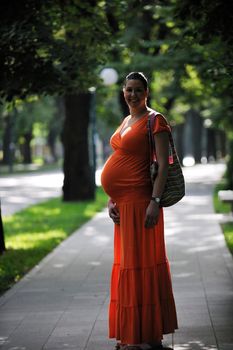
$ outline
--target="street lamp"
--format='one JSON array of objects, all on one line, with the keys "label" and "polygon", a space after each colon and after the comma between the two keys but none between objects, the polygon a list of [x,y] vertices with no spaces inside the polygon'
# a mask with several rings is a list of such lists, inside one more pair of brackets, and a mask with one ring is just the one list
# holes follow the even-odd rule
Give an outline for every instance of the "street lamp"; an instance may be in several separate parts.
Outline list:
[{"label": "street lamp", "polygon": [[105,68],[100,72],[100,76],[103,81],[103,83],[105,86],[109,86],[115,84],[118,80],[118,75],[117,71],[113,68]]}]

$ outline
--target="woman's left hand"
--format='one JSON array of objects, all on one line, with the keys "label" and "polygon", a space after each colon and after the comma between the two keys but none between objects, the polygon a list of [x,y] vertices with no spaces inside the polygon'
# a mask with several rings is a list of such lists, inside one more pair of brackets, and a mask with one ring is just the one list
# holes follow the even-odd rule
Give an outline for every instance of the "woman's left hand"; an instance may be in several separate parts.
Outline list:
[{"label": "woman's left hand", "polygon": [[150,202],[147,208],[146,212],[145,221],[144,226],[145,224],[145,228],[151,228],[155,226],[157,224],[159,216],[159,205],[153,201],[150,201]]}]

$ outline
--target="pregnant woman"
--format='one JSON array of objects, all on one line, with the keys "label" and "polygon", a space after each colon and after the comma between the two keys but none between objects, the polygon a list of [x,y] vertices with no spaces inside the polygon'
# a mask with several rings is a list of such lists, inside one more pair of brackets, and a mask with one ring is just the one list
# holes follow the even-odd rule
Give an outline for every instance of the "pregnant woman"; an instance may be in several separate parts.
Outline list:
[{"label": "pregnant woman", "polygon": [[123,90],[125,100],[129,107],[130,115],[126,117],[111,138],[110,142],[114,153],[109,157],[104,166],[101,178],[103,188],[110,198],[108,203],[109,215],[114,222],[114,257],[111,281],[111,294],[109,310],[109,337],[117,339],[116,349],[124,349],[137,350],[145,344],[152,349],[165,349],[162,344],[163,334],[173,333],[178,328],[175,305],[173,296],[169,264],[166,254],[164,238],[164,231],[163,210],[160,206],[160,200],[167,178],[169,151],[169,136],[170,128],[165,118],[160,114],[156,116],[153,130],[159,167],[157,176],[153,186],[151,184],[149,168],[149,160],[150,156],[147,125],[148,117],[154,111],[147,106],[148,86],[146,77],[140,72],[132,72],[126,77]]}]

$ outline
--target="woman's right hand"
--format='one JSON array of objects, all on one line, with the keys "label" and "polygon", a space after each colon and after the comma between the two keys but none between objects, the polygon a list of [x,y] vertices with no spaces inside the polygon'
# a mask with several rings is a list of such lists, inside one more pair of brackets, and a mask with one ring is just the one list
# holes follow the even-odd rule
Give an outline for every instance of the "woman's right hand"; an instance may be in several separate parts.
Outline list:
[{"label": "woman's right hand", "polygon": [[108,209],[110,218],[112,219],[114,223],[119,225],[120,223],[120,219],[119,210],[115,203],[110,199],[108,203]]}]

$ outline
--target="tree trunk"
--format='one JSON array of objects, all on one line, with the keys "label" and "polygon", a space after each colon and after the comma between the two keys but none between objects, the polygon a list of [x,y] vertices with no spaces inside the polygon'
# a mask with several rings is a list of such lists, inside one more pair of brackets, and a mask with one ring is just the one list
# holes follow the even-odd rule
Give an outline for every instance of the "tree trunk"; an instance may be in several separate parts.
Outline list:
[{"label": "tree trunk", "polygon": [[50,127],[50,129],[48,133],[47,140],[47,141],[50,151],[52,157],[52,161],[53,163],[57,162],[58,158],[56,151],[56,144],[57,134],[56,130],[52,127]]},{"label": "tree trunk", "polygon": [[32,162],[31,149],[30,144],[33,136],[32,134],[32,130],[29,131],[23,135],[24,141],[22,149],[23,163],[26,164],[31,164]]},{"label": "tree trunk", "polygon": [[7,249],[5,248],[4,233],[2,220],[1,211],[1,202],[0,205],[0,254],[1,254]]},{"label": "tree trunk", "polygon": [[224,131],[222,130],[218,130],[216,131],[217,141],[217,159],[221,159],[225,157],[226,155],[226,136]]},{"label": "tree trunk", "polygon": [[4,121],[4,125],[3,142],[3,164],[5,164],[10,165],[13,161],[13,153],[12,155],[13,149],[13,128],[14,128],[12,115],[10,114],[9,114],[5,117]]},{"label": "tree trunk", "polygon": [[176,148],[177,153],[180,161],[182,165],[182,163],[184,156],[183,138],[184,130],[184,124],[179,124],[175,126],[174,131],[174,140]]},{"label": "tree trunk", "polygon": [[75,201],[80,200],[93,199],[95,195],[95,171],[94,166],[90,164],[89,153],[90,149],[89,144],[88,129],[90,118],[90,111],[92,99],[92,93],[81,93],[77,95],[69,95],[65,96],[65,118],[64,127],[62,135],[62,140],[64,148],[64,162],[63,167],[64,171],[63,198],[64,201]]},{"label": "tree trunk", "polygon": [[192,118],[193,138],[193,146],[195,163],[201,163],[202,153],[202,142],[201,142],[203,135],[202,130],[203,132],[203,119],[197,111],[193,110],[192,111]]},{"label": "tree trunk", "polygon": [[186,112],[186,119],[184,127],[184,157],[190,156],[194,158],[196,164],[201,162],[202,154],[202,139],[203,135],[202,134],[203,130],[202,123],[203,125],[202,120],[198,112],[193,109],[191,109]]},{"label": "tree trunk", "polygon": [[226,138],[226,133],[223,131],[221,131],[220,134],[220,144],[221,156],[223,159],[226,155],[227,154],[226,149],[226,143],[227,145]]},{"label": "tree trunk", "polygon": [[215,161],[217,157],[216,156],[216,145],[215,130],[211,128],[207,128],[207,160],[211,162],[211,161]]},{"label": "tree trunk", "polygon": [[230,140],[229,143],[229,150],[228,148],[229,155],[229,159],[227,163],[227,169],[226,173],[227,181],[227,188],[233,190],[233,140]]}]

